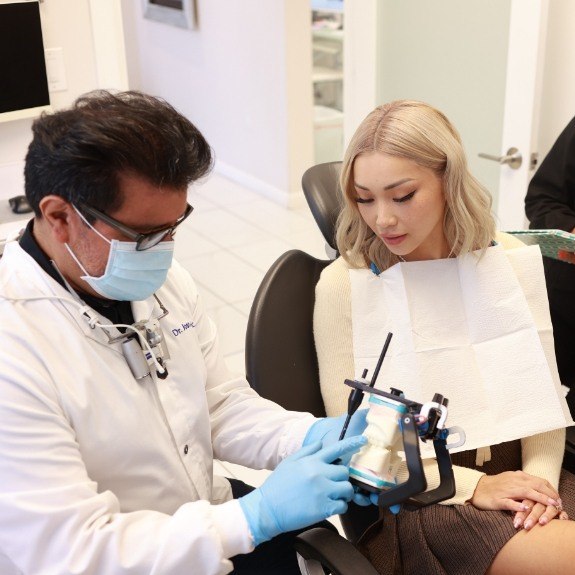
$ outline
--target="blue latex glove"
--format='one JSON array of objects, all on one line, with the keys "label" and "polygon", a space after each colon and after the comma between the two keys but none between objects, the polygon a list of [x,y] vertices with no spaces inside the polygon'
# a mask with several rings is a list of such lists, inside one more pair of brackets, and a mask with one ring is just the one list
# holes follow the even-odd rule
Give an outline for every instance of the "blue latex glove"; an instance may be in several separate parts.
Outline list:
[{"label": "blue latex glove", "polygon": [[[314,441],[321,441],[324,446],[330,445],[338,441],[347,416],[345,413],[344,415],[336,417],[328,417],[320,419],[311,426],[306,435],[303,442],[304,447]],[[348,426],[345,437],[350,437],[361,435],[367,426],[366,418],[369,409],[359,409],[353,414]],[[354,488],[354,494],[352,500],[359,506],[378,505],[378,494],[372,494],[368,495],[359,493]],[[342,463],[348,466],[352,455],[348,454],[346,457],[342,458]],[[395,505],[389,508],[392,513],[397,514],[400,509],[400,505]]]},{"label": "blue latex glove", "polygon": [[[368,494],[355,492],[352,500],[358,505],[361,506],[378,505],[378,500],[379,494],[373,493]],[[401,504],[397,504],[389,507],[390,512],[394,514],[398,514],[401,508]]]},{"label": "blue latex glove", "polygon": [[345,465],[333,462],[360,449],[366,442],[366,438],[362,436],[348,438],[324,448],[319,441],[308,445],[280,463],[276,469],[259,488],[240,498],[239,502],[246,517],[255,545],[259,544],[287,531],[303,528],[336,514],[344,513],[355,492],[349,480],[349,471]]},{"label": "blue latex glove", "polygon": [[[332,444],[338,441],[347,416],[347,414],[337,417],[328,417],[320,419],[313,424],[309,429],[303,441],[303,447],[315,441],[321,441],[323,446]],[[361,435],[367,426],[366,417],[369,409],[359,409],[353,415],[348,426],[345,438]],[[349,462],[350,456],[347,459]]]},{"label": "blue latex glove", "polygon": [[[316,441],[321,441],[324,446],[330,445],[338,441],[344,424],[348,414],[345,414],[337,417],[326,417],[318,420],[310,427],[304,439],[303,444],[304,447],[310,443]],[[369,409],[359,409],[353,414],[348,426],[345,437],[351,437],[361,435],[367,426],[366,417]],[[372,503],[368,497],[361,494],[354,490],[353,501],[360,506],[366,506]],[[351,454],[341,459],[342,464],[349,466],[351,458]],[[377,504],[377,497],[374,502]]]}]

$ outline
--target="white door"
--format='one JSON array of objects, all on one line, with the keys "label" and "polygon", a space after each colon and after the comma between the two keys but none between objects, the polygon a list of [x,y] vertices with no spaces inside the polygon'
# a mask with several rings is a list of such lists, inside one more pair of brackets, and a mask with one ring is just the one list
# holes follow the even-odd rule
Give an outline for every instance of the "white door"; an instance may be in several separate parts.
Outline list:
[{"label": "white door", "polygon": [[[344,132],[346,143],[364,116],[379,103],[404,98],[423,100],[442,110],[456,126],[462,137],[472,172],[491,191],[500,230],[525,228],[524,200],[529,180],[533,173],[531,162],[537,135],[548,0],[446,0],[431,2],[427,0],[345,0],[344,106],[345,112]],[[515,148],[523,160],[518,168],[516,162],[504,163],[479,157],[480,152],[504,160],[510,148]]]}]

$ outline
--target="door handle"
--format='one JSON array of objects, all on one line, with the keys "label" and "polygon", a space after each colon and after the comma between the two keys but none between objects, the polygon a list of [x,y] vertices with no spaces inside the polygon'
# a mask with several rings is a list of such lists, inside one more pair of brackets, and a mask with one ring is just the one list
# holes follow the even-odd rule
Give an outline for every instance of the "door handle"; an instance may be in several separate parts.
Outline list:
[{"label": "door handle", "polygon": [[484,153],[479,153],[478,156],[482,158],[491,160],[496,161],[501,164],[509,165],[510,168],[514,169],[518,169],[522,164],[522,156],[518,149],[514,147],[510,147],[507,151],[506,155],[502,156],[497,156]]}]

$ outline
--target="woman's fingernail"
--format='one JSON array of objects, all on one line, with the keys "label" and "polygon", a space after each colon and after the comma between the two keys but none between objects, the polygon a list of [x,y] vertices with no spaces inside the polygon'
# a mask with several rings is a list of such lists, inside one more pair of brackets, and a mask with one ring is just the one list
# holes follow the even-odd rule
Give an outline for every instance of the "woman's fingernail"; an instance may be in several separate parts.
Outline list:
[{"label": "woman's fingernail", "polygon": [[529,530],[532,526],[533,524],[531,519],[529,519],[524,522],[524,529]]},{"label": "woman's fingernail", "polygon": [[526,504],[524,504],[523,503],[522,508],[524,511],[528,511],[530,509],[530,505]]},{"label": "woman's fingernail", "polygon": [[552,498],[549,498],[548,501],[548,505],[549,505],[557,507],[560,505],[559,501],[556,500]]},{"label": "woman's fingernail", "polygon": [[513,524],[515,529],[517,529],[521,526],[522,520],[520,518],[516,518]]},{"label": "woman's fingernail", "polygon": [[539,524],[542,525],[546,525],[548,522],[548,518],[546,516],[542,516],[539,520]]}]

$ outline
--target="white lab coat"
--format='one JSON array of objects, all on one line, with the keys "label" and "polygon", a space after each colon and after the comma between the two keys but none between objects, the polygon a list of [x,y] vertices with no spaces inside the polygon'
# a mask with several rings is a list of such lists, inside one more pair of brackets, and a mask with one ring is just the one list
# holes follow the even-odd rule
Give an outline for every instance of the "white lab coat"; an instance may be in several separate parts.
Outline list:
[{"label": "white lab coat", "polygon": [[[259,397],[243,379],[231,376],[220,357],[215,326],[205,314],[194,283],[185,270],[175,262],[163,287],[156,293],[170,313],[160,321],[171,355],[168,379],[139,383],[133,378],[118,344],[110,345],[101,328],[91,329],[74,304],[48,297],[72,298],[68,292],[49,277],[15,241],[6,246],[0,267],[0,574],[18,574],[205,574],[227,573],[233,568],[228,558],[252,550],[248,527],[238,502],[231,500],[230,484],[221,477],[212,482],[212,457],[256,468],[274,468],[283,458],[298,449],[314,418],[308,414],[295,414]],[[136,320],[145,318],[157,303],[152,299],[132,304]]]}]

